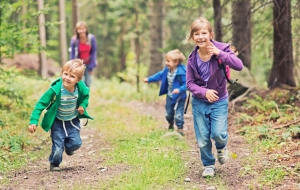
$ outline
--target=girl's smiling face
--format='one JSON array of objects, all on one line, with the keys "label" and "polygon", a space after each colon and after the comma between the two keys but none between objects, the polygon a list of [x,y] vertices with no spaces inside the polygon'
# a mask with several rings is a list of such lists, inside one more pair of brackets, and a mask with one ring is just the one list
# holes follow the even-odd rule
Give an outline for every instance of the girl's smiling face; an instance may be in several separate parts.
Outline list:
[{"label": "girl's smiling face", "polygon": [[195,44],[196,45],[200,47],[200,48],[202,47],[206,47],[209,43],[213,36],[212,35],[210,32],[207,27],[202,27],[202,28],[194,32],[192,38]]},{"label": "girl's smiling face", "polygon": [[81,36],[85,36],[87,31],[86,27],[82,25],[81,26],[77,28],[77,33]]},{"label": "girl's smiling face", "polygon": [[70,92],[74,92],[76,83],[78,83],[80,80],[80,78],[79,78],[77,73],[71,70],[67,71],[65,69],[62,73],[62,79],[64,88]]}]

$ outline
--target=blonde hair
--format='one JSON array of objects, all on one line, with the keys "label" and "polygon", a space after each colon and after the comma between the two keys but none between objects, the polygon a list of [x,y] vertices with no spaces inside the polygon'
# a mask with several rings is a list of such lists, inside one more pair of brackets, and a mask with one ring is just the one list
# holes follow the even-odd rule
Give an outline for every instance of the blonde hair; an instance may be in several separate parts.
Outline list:
[{"label": "blonde hair", "polygon": [[79,59],[72,59],[74,60],[70,60],[65,63],[62,68],[62,72],[66,71],[71,72],[75,72],[80,80],[81,80],[84,74],[84,72],[86,68],[85,63],[84,65],[83,60]]},{"label": "blonde hair", "polygon": [[167,57],[173,60],[174,61],[178,61],[178,63],[180,63],[184,61],[185,59],[185,57],[182,52],[181,52],[177,49],[173,50],[172,50],[167,53],[166,56]]},{"label": "blonde hair", "polygon": [[230,49],[237,57],[239,53],[235,46],[230,45]]},{"label": "blonde hair", "polygon": [[188,41],[192,38],[194,33],[199,30],[205,27],[207,27],[208,30],[213,37],[213,32],[212,27],[210,23],[207,19],[203,17],[200,17],[198,18],[192,22],[191,26],[190,27],[190,33],[188,37],[187,36],[187,41]]},{"label": "blonde hair", "polygon": [[82,26],[86,28],[86,36],[88,36],[89,32],[88,33],[88,28],[86,22],[82,21],[78,21],[76,24],[75,29],[75,33],[77,38],[79,39],[79,33],[77,32],[78,30],[78,28],[82,27]]}]

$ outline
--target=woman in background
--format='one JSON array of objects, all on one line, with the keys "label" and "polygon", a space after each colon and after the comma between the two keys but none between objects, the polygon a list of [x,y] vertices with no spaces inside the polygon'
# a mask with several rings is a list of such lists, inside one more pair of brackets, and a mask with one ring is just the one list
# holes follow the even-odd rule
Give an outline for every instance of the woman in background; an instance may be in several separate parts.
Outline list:
[{"label": "woman in background", "polygon": [[89,88],[91,84],[91,78],[93,70],[96,66],[97,60],[97,47],[96,40],[94,35],[89,33],[88,30],[86,23],[82,21],[78,21],[76,25],[75,30],[76,35],[74,35],[71,39],[70,46],[71,48],[70,59],[82,59],[84,63],[86,66],[86,68],[83,79],[84,82]]}]

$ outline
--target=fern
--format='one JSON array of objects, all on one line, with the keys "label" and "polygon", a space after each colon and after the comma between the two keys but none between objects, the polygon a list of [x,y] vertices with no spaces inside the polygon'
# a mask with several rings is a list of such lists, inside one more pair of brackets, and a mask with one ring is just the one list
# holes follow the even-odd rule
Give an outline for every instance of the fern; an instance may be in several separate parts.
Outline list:
[{"label": "fern", "polygon": [[22,143],[23,145],[21,138],[22,137],[18,137],[12,136],[10,139],[10,144],[9,142],[10,147],[10,151],[13,152],[21,152],[22,148]]}]

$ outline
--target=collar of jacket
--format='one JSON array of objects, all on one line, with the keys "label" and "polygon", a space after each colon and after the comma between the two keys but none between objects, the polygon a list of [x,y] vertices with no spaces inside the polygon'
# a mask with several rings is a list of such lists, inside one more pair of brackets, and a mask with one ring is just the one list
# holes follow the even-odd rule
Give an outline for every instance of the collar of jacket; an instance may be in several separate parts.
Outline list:
[{"label": "collar of jacket", "polygon": [[178,66],[176,75],[186,75],[186,66],[182,64],[179,64]]},{"label": "collar of jacket", "polygon": [[[193,69],[195,69],[195,65],[191,64],[196,57],[198,49],[199,49],[199,46],[195,46],[194,49],[189,56],[188,60],[188,64],[190,64]],[[218,49],[222,51],[226,49],[227,48],[229,48],[230,44],[228,44],[220,42],[214,40],[210,40]]]},{"label": "collar of jacket", "polygon": [[[53,83],[52,81],[51,88],[54,91],[56,95],[60,94],[61,90],[62,80],[62,78],[60,78],[56,79]],[[82,80],[81,80],[77,83],[78,89],[82,94],[86,94],[84,92],[88,90],[88,87],[86,86]]]},{"label": "collar of jacket", "polygon": [[[229,47],[231,45],[229,44],[228,44],[220,42],[214,40],[210,40],[219,50],[223,50]],[[189,60],[193,60],[196,55],[197,52],[199,48],[199,46],[195,46],[194,49],[189,56],[188,60],[189,58]]]}]

